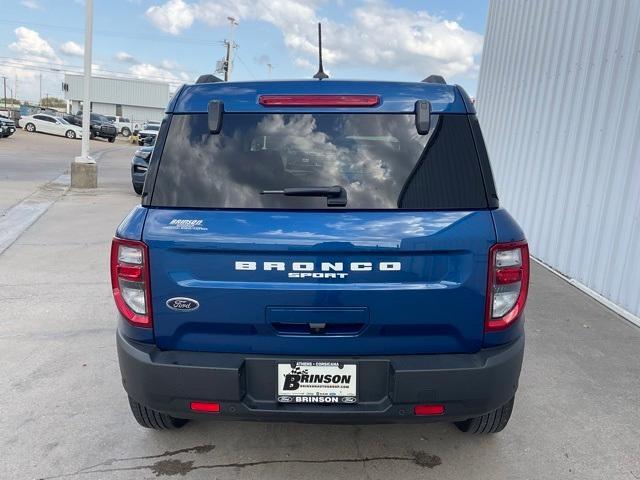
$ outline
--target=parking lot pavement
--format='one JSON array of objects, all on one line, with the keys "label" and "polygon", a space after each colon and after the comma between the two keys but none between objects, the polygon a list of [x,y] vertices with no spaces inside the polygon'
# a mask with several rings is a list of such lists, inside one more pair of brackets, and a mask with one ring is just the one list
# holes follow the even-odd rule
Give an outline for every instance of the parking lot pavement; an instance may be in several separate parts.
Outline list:
[{"label": "parking lot pavement", "polygon": [[95,191],[69,191],[0,256],[0,473],[2,479],[60,478],[97,479],[132,479],[166,477],[194,479],[458,479],[640,479],[640,330],[534,263],[530,299],[527,309],[527,352],[513,418],[505,431],[492,437],[465,436],[448,424],[410,425],[343,426],[214,422],[191,423],[178,432],[157,432],[140,429],[131,416],[119,376],[114,342],[115,312],[111,297],[108,270],[109,243],[116,225],[138,200],[129,186],[127,151],[106,152],[100,160],[100,188]]},{"label": "parking lot pavement", "polygon": [[[0,216],[9,208],[29,195],[38,187],[56,178],[70,168],[70,163],[74,157],[80,154],[81,144],[80,140],[71,140],[63,137],[40,133],[29,133],[19,129],[11,136],[0,140]],[[101,139],[91,141],[92,154],[99,155],[104,152],[131,145],[119,136],[117,142],[113,144]]]}]

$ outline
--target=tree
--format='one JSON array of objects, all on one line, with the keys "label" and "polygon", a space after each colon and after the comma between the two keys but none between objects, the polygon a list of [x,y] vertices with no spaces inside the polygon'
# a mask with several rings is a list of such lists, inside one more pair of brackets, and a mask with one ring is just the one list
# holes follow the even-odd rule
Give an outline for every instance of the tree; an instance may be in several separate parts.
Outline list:
[{"label": "tree", "polygon": [[66,100],[54,97],[45,97],[40,99],[40,105],[44,107],[55,108],[65,108],[66,106]]}]

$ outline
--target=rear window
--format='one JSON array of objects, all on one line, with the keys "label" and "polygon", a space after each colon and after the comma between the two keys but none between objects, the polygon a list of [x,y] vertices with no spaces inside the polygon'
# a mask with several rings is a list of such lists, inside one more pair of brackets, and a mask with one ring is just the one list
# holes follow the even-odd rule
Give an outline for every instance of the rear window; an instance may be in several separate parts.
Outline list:
[{"label": "rear window", "polygon": [[341,186],[346,191],[347,203],[345,209],[475,209],[488,207],[476,150],[466,115],[432,115],[429,135],[418,135],[415,125],[415,116],[411,114],[345,114],[341,113],[287,114],[235,114],[225,113],[220,134],[210,135],[207,114],[173,115],[160,162],[151,201],[152,206],[188,208],[287,209],[313,209],[336,208],[327,206],[327,198],[263,193],[293,188]]}]

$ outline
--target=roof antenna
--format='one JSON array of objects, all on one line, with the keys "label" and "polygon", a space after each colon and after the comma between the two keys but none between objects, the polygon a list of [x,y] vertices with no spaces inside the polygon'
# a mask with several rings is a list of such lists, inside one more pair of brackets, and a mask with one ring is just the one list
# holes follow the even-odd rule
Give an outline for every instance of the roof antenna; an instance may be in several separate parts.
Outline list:
[{"label": "roof antenna", "polygon": [[319,51],[319,67],[318,72],[312,77],[320,80],[325,79],[330,77],[324,72],[323,68],[322,57],[322,41],[321,28],[321,24],[319,21],[318,26]]}]

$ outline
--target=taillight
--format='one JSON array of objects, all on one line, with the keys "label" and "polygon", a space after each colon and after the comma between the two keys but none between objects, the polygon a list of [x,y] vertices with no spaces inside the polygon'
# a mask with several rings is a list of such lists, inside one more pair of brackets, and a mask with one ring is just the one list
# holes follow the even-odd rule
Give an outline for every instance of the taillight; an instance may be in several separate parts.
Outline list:
[{"label": "taillight", "polygon": [[149,280],[149,269],[148,250],[146,244],[136,241],[113,238],[111,253],[111,276],[113,293],[116,305],[120,313],[133,325],[139,327],[151,327],[151,300]]},{"label": "taillight", "polygon": [[527,242],[520,242],[496,244],[490,249],[485,330],[490,331],[502,330],[510,326],[523,312],[527,298],[529,279],[529,255]]}]

